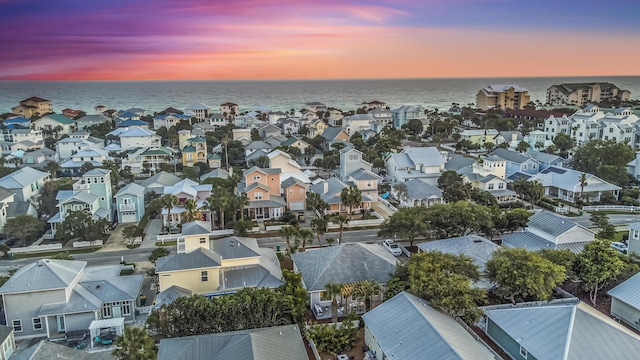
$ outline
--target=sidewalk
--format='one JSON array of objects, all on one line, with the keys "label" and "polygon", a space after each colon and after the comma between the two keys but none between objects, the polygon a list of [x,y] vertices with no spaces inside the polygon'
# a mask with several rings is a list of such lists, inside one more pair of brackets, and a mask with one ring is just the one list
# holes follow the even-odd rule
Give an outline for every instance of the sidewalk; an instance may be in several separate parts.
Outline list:
[{"label": "sidewalk", "polygon": [[151,248],[151,249],[155,248],[156,240],[162,229],[162,219],[150,219],[145,230],[145,236],[140,247],[143,248]]}]

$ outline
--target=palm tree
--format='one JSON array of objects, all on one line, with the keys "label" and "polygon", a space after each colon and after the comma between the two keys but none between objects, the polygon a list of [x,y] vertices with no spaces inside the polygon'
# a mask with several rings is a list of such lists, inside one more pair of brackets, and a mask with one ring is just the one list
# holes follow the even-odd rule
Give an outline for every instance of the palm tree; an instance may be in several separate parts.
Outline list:
[{"label": "palm tree", "polygon": [[329,283],[325,285],[324,291],[327,296],[331,297],[332,301],[331,306],[332,304],[332,322],[337,324],[338,310],[338,303],[336,297],[341,295],[342,291],[342,285],[338,283]]},{"label": "palm tree", "polygon": [[529,184],[531,184],[528,189],[528,193],[529,201],[533,204],[535,204],[544,197],[545,189],[543,185],[537,181],[534,181]]},{"label": "palm tree", "polygon": [[52,161],[50,161],[46,164],[45,169],[45,170],[49,172],[51,174],[51,178],[55,178],[57,174],[58,171],[60,171],[61,167],[58,162]]},{"label": "palm tree", "polygon": [[228,154],[228,150],[227,146],[229,142],[229,138],[225,135],[221,140],[222,143],[225,149],[225,150],[226,170],[228,171],[230,167],[229,165]]},{"label": "palm tree", "polygon": [[513,190],[514,190],[520,199],[521,197],[522,199],[523,195],[527,192],[528,185],[529,187],[529,182],[523,178],[519,178],[512,183]]},{"label": "palm tree", "polygon": [[225,212],[230,209],[233,200],[232,195],[229,191],[218,185],[215,190],[213,195],[207,198],[207,205],[206,205],[209,210],[213,210],[217,212],[219,216],[220,225],[223,230],[225,227]]},{"label": "palm tree", "polygon": [[334,218],[333,223],[339,225],[340,231],[340,236],[338,242],[339,245],[342,241],[344,228],[349,223],[349,219],[345,216],[343,215],[339,215]]},{"label": "palm tree", "polygon": [[582,173],[579,178],[579,184],[581,188],[580,196],[580,200],[582,201],[584,192],[584,188],[588,185],[586,173]]},{"label": "palm tree", "polygon": [[325,241],[329,246],[333,246],[331,245],[336,241],[335,238],[331,237],[327,238],[326,237]]},{"label": "palm tree", "polygon": [[342,204],[349,208],[349,218],[352,219],[352,213],[353,207],[361,205],[362,201],[362,194],[360,190],[355,186],[349,186],[351,187],[342,189],[340,196]]},{"label": "palm tree", "polygon": [[318,244],[320,244],[320,238],[321,234],[324,234],[327,230],[328,221],[324,218],[320,217],[319,218],[315,218],[311,220],[310,224],[312,228],[316,233],[317,234]]},{"label": "palm tree", "polygon": [[244,220],[244,211],[245,207],[249,205],[249,200],[246,194],[242,193],[236,197],[236,205],[239,207],[240,211],[240,216],[241,220]]},{"label": "palm tree", "polygon": [[171,216],[171,209],[177,205],[179,200],[178,199],[175,195],[171,194],[164,194],[161,198],[161,200],[163,207],[167,209],[167,224],[168,232],[171,233],[171,225],[172,221]]},{"label": "palm tree", "polygon": [[313,233],[311,230],[307,229],[302,229],[298,230],[295,236],[297,240],[297,241],[301,241],[303,250],[304,249],[306,249],[307,242],[312,244],[313,237]]},{"label": "palm tree", "polygon": [[355,293],[359,296],[363,297],[365,300],[365,312],[370,310],[372,301],[372,296],[377,292],[381,290],[380,285],[374,280],[367,280],[359,283],[358,284],[355,289]]},{"label": "palm tree", "polygon": [[127,326],[124,330],[124,335],[118,336],[114,343],[115,347],[112,353],[117,359],[124,360],[155,360],[157,355],[157,350],[154,338],[148,334],[145,328],[133,326]]},{"label": "palm tree", "polygon": [[295,227],[288,225],[284,225],[279,231],[279,235],[284,238],[287,244],[288,249],[290,250],[292,249],[290,239],[293,237],[295,237],[298,231]]},{"label": "palm tree", "polygon": [[189,222],[191,221],[198,220],[201,218],[199,210],[197,207],[197,202],[193,199],[186,199],[183,205],[185,209],[183,223]]}]

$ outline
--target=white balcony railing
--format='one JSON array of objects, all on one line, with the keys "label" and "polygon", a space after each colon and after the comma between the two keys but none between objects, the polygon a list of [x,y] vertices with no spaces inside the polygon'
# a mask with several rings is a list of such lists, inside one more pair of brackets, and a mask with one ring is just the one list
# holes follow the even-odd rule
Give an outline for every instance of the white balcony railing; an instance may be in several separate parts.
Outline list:
[{"label": "white balcony railing", "polygon": [[135,211],[136,209],[136,208],[135,204],[119,204],[119,210],[122,211]]},{"label": "white balcony railing", "polygon": [[90,184],[86,183],[82,182],[84,181],[80,181],[73,184],[73,190],[75,191],[90,190]]}]

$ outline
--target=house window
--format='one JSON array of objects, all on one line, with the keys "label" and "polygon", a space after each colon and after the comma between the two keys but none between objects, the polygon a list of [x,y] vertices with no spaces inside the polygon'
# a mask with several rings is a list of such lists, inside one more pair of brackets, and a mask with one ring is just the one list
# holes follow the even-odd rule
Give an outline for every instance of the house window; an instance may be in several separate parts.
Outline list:
[{"label": "house window", "polygon": [[105,318],[111,318],[111,306],[110,308],[109,304],[104,304],[102,308],[102,317]]},{"label": "house window", "polygon": [[205,244],[207,239],[206,237],[201,237],[199,240],[200,244]]},{"label": "house window", "polygon": [[528,354],[527,350],[521,346],[520,347],[520,355],[526,359]]},{"label": "house window", "polygon": [[633,234],[633,238],[635,239],[639,239],[640,237],[640,231],[638,230],[634,230]]},{"label": "house window", "polygon": [[289,194],[293,194],[293,189],[290,189],[289,192]]},{"label": "house window", "polygon": [[260,180],[261,177],[259,176],[253,176],[252,179],[252,180],[256,181],[254,180]]},{"label": "house window", "polygon": [[372,186],[372,182],[370,181],[369,180],[366,184],[366,187],[371,187]]},{"label": "house window", "polygon": [[494,189],[494,185],[495,184],[491,183],[489,184],[488,185],[488,190],[492,190]]},{"label": "house window", "polygon": [[127,301],[125,302],[123,302],[122,305],[121,310],[122,308],[122,314],[126,316],[127,315],[131,315],[131,303]]},{"label": "house window", "polygon": [[504,187],[504,183],[499,183],[498,185],[498,189],[503,189]]},{"label": "house window", "polygon": [[201,281],[203,282],[207,282],[208,280],[208,271],[201,271]]},{"label": "house window", "polygon": [[12,323],[14,330],[14,332],[22,332],[23,330],[22,325],[22,321],[20,320],[13,320]]},{"label": "house window", "polygon": [[32,320],[33,326],[33,330],[42,330],[43,328],[42,319],[40,318],[33,318]]},{"label": "house window", "polygon": [[255,193],[254,194],[254,200],[262,200],[263,198],[263,193],[261,192],[257,192]]},{"label": "house window", "polygon": [[105,179],[104,178],[100,178],[100,183],[104,183],[105,181]]},{"label": "house window", "polygon": [[528,168],[528,164],[523,164],[523,170],[527,170]]},{"label": "house window", "polygon": [[352,154],[351,156],[350,154],[348,160],[353,161],[358,160],[358,155],[356,154]]}]

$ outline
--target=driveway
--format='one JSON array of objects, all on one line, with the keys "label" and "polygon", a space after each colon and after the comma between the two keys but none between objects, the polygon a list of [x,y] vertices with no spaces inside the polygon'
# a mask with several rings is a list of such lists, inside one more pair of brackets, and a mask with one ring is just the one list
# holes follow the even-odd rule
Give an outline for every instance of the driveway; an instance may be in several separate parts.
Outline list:
[{"label": "driveway", "polygon": [[145,236],[142,243],[140,247],[143,248],[148,248],[152,249],[155,248],[156,240],[162,229],[162,219],[150,219],[147,225],[145,232]]}]

